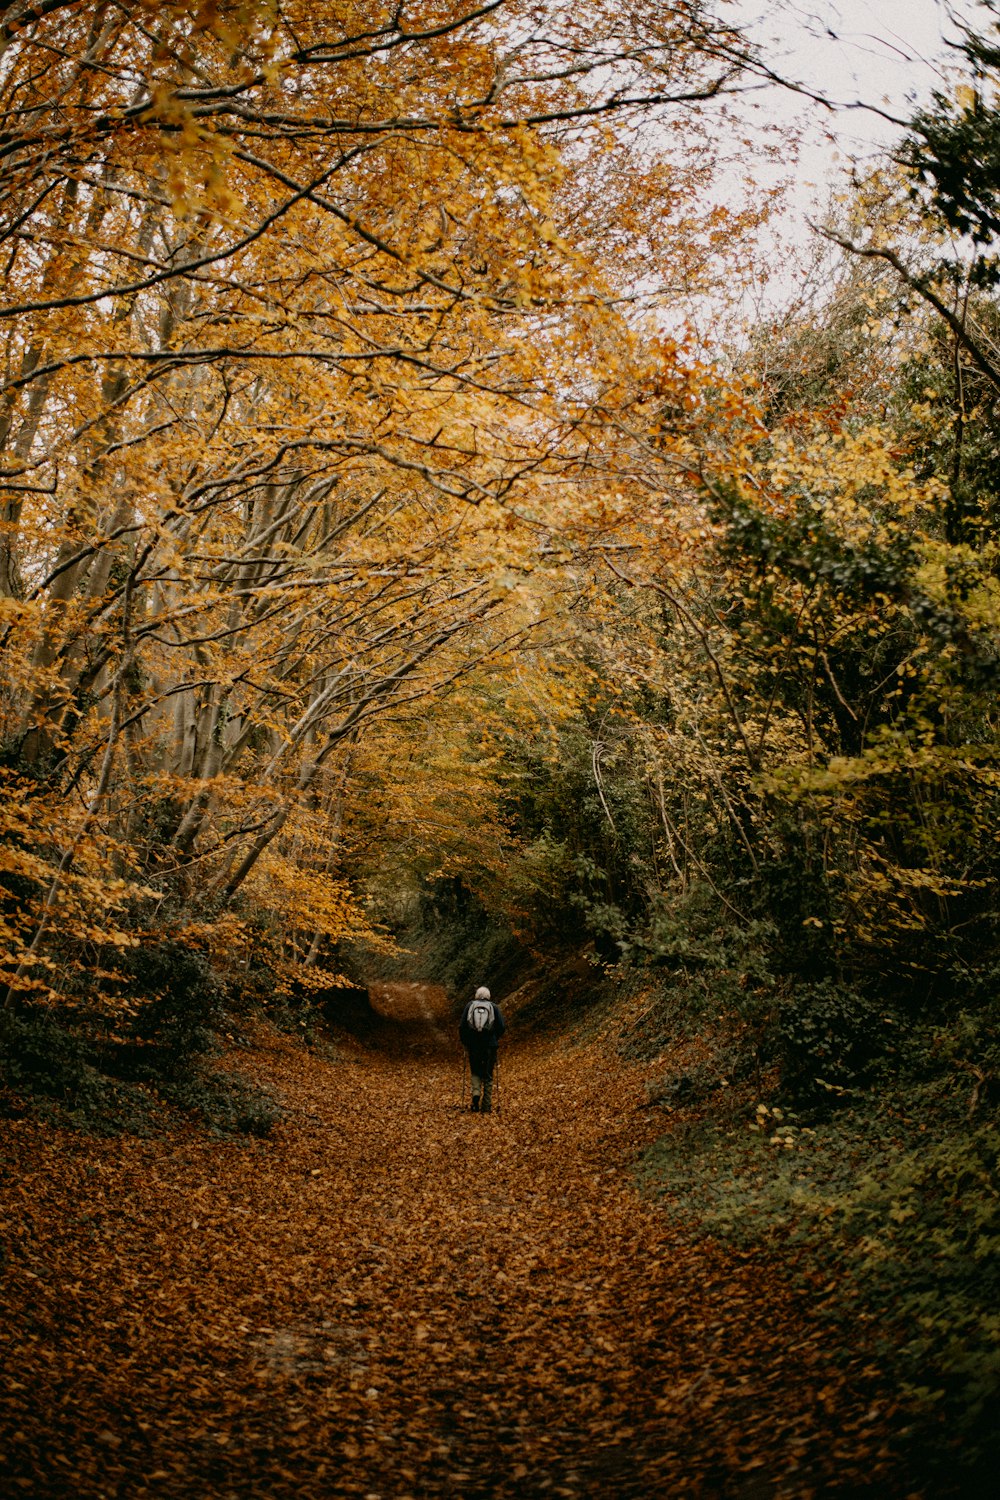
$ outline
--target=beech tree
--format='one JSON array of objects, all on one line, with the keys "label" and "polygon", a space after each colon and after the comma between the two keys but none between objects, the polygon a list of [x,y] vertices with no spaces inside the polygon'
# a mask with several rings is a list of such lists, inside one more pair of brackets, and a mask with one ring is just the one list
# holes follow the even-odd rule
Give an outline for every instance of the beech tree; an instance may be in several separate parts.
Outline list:
[{"label": "beech tree", "polygon": [[[537,623],[508,600],[583,494],[608,523],[615,501],[595,494],[611,462],[593,434],[615,428],[635,357],[635,299],[660,297],[670,280],[701,288],[724,239],[723,210],[699,203],[715,150],[698,117],[739,85],[739,40],[699,5],[568,8],[519,4],[389,6],[145,3],[11,6],[3,17],[3,390],[0,394],[3,728],[8,795],[8,994],[57,991],[51,936],[132,941],[112,914],[139,900],[147,914],[200,932],[240,895],[299,915],[289,953],[314,961],[324,940],[364,922],[337,882],[335,842],[345,793],[346,752],[376,717],[441,690]],[[729,250],[754,219],[730,215]]]}]

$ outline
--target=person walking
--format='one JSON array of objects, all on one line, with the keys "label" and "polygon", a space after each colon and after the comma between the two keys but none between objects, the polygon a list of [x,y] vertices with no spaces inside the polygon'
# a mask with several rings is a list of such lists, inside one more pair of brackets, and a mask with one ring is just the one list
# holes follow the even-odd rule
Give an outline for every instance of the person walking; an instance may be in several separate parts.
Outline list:
[{"label": "person walking", "polygon": [[506,1029],[500,1006],[492,1000],[490,990],[481,985],[464,1008],[459,1027],[460,1040],[468,1055],[471,1077],[471,1108],[473,1112],[490,1113],[492,1108],[493,1079],[499,1041]]}]

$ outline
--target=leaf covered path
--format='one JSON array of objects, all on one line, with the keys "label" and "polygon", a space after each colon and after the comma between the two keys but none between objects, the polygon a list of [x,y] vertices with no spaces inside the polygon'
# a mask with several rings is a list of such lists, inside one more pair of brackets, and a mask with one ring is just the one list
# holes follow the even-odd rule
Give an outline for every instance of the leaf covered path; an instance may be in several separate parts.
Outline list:
[{"label": "leaf covered path", "polygon": [[629,1167],[657,1125],[644,1110],[640,1076],[602,1048],[537,1037],[505,1047],[502,1115],[482,1119],[460,1110],[461,1063],[444,994],[429,986],[382,986],[376,998],[385,1020],[369,1047],[345,1047],[331,1061],[270,1034],[238,1063],[281,1096],[287,1115],[267,1142],[222,1143],[190,1128],[167,1138],[98,1140],[21,1121],[4,1124],[3,1472],[31,1496],[335,1497],[674,1496],[748,1497],[908,1493],[880,1458],[881,1413],[859,1360],[846,1372],[826,1354],[827,1333],[794,1299],[769,1263],[689,1241],[632,1188]]}]

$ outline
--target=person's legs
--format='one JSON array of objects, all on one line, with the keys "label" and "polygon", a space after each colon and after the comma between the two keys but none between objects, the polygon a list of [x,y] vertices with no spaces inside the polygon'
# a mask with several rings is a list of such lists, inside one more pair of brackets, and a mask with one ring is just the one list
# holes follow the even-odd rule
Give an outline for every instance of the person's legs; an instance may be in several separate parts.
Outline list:
[{"label": "person's legs", "polygon": [[481,1110],[484,1114],[491,1112],[492,1106],[493,1073],[496,1056],[495,1052],[490,1052],[484,1060],[482,1066],[482,1073],[483,1085]]},{"label": "person's legs", "polygon": [[469,1056],[471,1079],[472,1111],[485,1113],[491,1111],[493,1070],[496,1056],[495,1050],[487,1047],[481,1050],[477,1049],[471,1050]]}]

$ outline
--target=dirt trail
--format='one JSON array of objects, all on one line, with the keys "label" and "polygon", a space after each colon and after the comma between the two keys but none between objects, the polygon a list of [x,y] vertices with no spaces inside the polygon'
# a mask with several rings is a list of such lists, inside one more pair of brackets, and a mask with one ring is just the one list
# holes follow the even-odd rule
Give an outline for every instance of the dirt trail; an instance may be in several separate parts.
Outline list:
[{"label": "dirt trail", "polygon": [[0,1471],[31,1496],[335,1497],[663,1496],[762,1497],[909,1493],[878,1470],[879,1411],[827,1360],[824,1331],[809,1320],[766,1263],[691,1244],[630,1186],[629,1165],[652,1130],[638,1075],[594,1044],[579,1048],[543,1038],[504,1046],[501,1116],[475,1117],[460,1109],[461,1059],[445,994],[432,986],[381,985],[372,995],[383,1020],[369,1045],[343,1047],[334,1061],[307,1054],[277,1036],[236,1062],[281,1095],[288,1115],[268,1141],[237,1145],[190,1130],[164,1139],[99,1140],[8,1121],[3,1144],[7,1258],[0,1337],[6,1369]]}]

